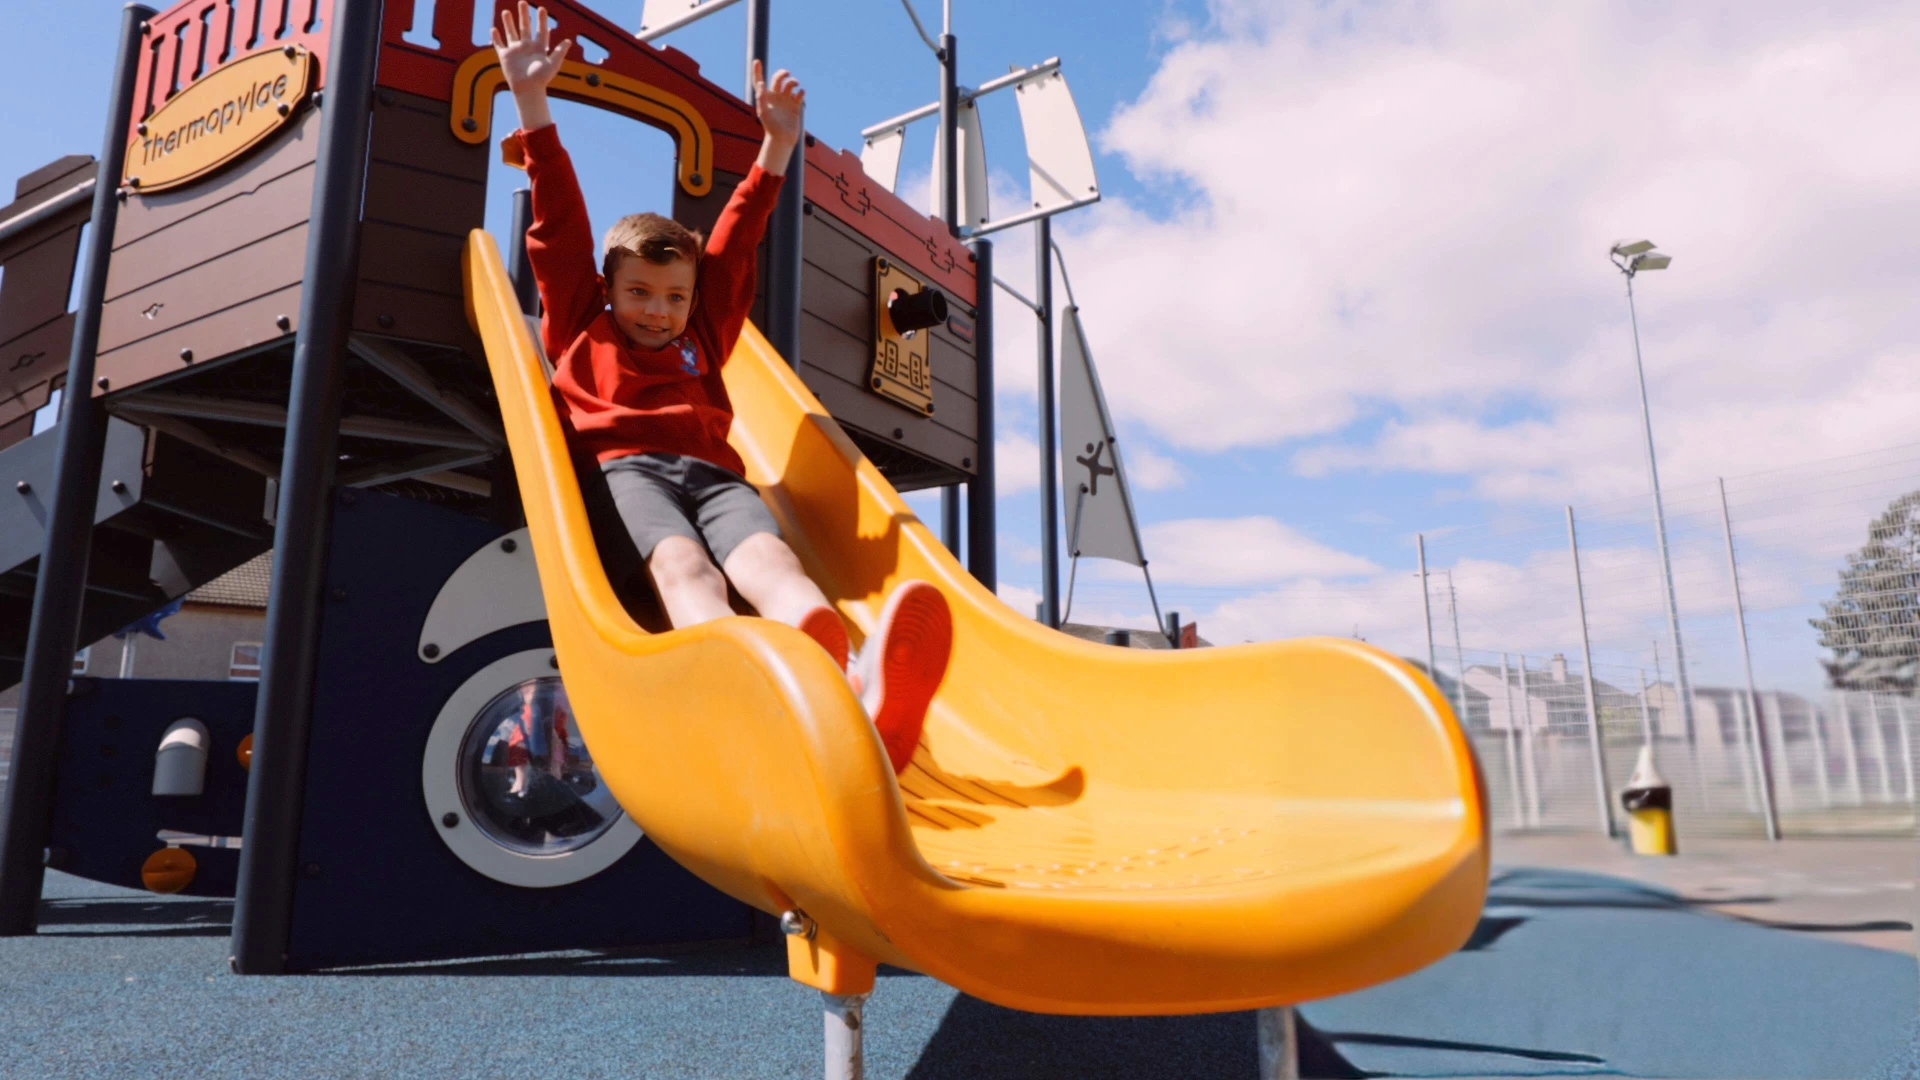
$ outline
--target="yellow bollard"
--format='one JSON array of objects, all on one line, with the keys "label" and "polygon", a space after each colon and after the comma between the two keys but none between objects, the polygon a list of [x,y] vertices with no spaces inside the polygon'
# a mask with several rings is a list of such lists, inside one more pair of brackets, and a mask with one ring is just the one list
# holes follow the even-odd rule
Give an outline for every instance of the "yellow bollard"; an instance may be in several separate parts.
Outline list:
[{"label": "yellow bollard", "polygon": [[1621,796],[1623,806],[1629,817],[1629,841],[1631,850],[1636,854],[1673,856],[1677,854],[1677,841],[1674,833],[1672,811],[1672,790],[1653,762],[1652,745],[1643,746],[1634,771]]}]

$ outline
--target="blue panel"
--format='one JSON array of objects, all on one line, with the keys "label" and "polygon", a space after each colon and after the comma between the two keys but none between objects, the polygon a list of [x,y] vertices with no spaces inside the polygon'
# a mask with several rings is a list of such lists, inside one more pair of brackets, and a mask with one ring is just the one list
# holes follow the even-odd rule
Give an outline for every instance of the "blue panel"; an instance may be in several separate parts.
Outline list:
[{"label": "blue panel", "polygon": [[[62,728],[49,845],[55,867],[78,876],[131,888],[143,888],[139,869],[147,856],[164,845],[155,837],[160,828],[222,837],[241,834],[247,778],[234,753],[241,739],[251,732],[257,684],[250,682],[126,679],[76,679]],[[167,726],[180,717],[198,718],[209,729],[210,745],[204,792],[199,797],[156,797],[151,794],[156,749]],[[238,860],[237,850],[191,848],[199,868],[185,895],[231,897],[234,891]]]},{"label": "blue panel", "polygon": [[551,645],[544,623],[501,630],[431,665],[415,656],[419,633],[439,586],[474,550],[503,534],[503,528],[441,506],[360,491],[337,504],[329,561],[288,970],[504,953],[742,939],[751,935],[752,911],[696,879],[644,839],[615,866],[573,886],[529,890],[492,881],[463,864],[436,835],[421,788],[421,762],[430,728],[449,694],[480,668],[510,653]]}]

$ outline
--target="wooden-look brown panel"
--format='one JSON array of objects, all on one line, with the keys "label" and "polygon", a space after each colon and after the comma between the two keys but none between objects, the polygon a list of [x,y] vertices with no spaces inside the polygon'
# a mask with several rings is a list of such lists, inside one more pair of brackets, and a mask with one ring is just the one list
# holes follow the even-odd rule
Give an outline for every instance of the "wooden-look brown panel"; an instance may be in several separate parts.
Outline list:
[{"label": "wooden-look brown panel", "polygon": [[[151,336],[187,326],[204,317],[301,282],[308,228],[303,224],[259,240],[198,265],[192,272],[174,275],[129,291],[102,307],[100,349],[103,355]],[[239,346],[214,339],[197,341],[193,347],[202,359],[210,359]],[[296,315],[297,301],[284,313]]]},{"label": "wooden-look brown panel", "polygon": [[318,112],[310,109],[299,121],[264,143],[243,161],[200,183],[152,195],[132,194],[118,211],[114,240],[116,250],[154,232],[196,217],[204,218],[192,227],[221,235],[229,228],[224,221],[234,208],[229,203],[265,192],[289,174],[313,167],[319,134]]},{"label": "wooden-look brown panel", "polygon": [[3,450],[30,437],[32,433],[33,419],[29,414],[0,425],[0,450]]},{"label": "wooden-look brown panel", "polygon": [[484,222],[486,197],[485,182],[453,177],[375,160],[369,163],[363,213],[365,220],[391,223],[462,238]]},{"label": "wooden-look brown panel", "polygon": [[[247,196],[224,201],[214,209],[149,233],[116,249],[109,266],[106,299],[109,306],[132,291],[149,288],[176,275],[189,276],[203,289],[229,289],[246,284],[227,278],[208,278],[210,265],[223,256],[289,230],[305,231],[303,225],[309,220],[315,169],[306,167],[273,180]],[[296,281],[304,269],[304,250],[300,251],[283,279]],[[171,320],[172,312],[162,311],[159,322],[163,327]]]},{"label": "wooden-look brown panel", "polygon": [[465,237],[368,220],[361,227],[360,276],[363,281],[400,285],[419,291],[464,298],[464,286],[461,274],[461,253],[465,243]]},{"label": "wooden-look brown panel", "polygon": [[0,423],[5,423],[20,415],[34,411],[48,403],[52,378],[64,373],[69,358],[75,315],[69,311],[6,344],[0,354],[0,369],[9,377],[0,384]]},{"label": "wooden-look brown panel", "polygon": [[[16,201],[32,201],[63,189],[83,177],[71,174],[86,174],[94,165],[94,159],[87,155],[67,155],[18,178],[16,185]],[[10,206],[0,209],[0,218],[8,217],[18,208]],[[41,188],[49,189],[42,193]]]},{"label": "wooden-look brown panel", "polygon": [[416,170],[485,183],[494,147],[490,145],[470,145],[454,137],[449,125],[449,103],[385,88],[377,95],[371,126],[370,155],[373,160]]},{"label": "wooden-look brown panel", "polygon": [[353,326],[355,330],[415,341],[448,345],[464,349],[478,365],[482,350],[467,321],[464,296],[419,290],[400,285],[362,279],[356,290]]},{"label": "wooden-look brown panel", "polygon": [[[975,419],[974,399],[949,387],[936,386],[935,401],[957,423],[952,428],[944,422],[948,417],[938,410],[933,418],[921,416],[872,393],[865,385],[863,372],[850,381],[831,370],[817,366],[810,360],[846,337],[843,332],[810,315],[803,315],[801,329],[802,356],[809,358],[800,369],[802,380],[834,417],[842,423],[886,439],[954,468],[972,468],[962,462],[973,457],[977,445],[972,435]],[[954,429],[964,420],[965,430]]]},{"label": "wooden-look brown panel", "polygon": [[477,356],[479,351],[466,321],[460,259],[467,232],[484,224],[490,146],[471,146],[455,138],[448,125],[448,104],[386,88],[376,94],[353,326],[358,330],[411,340],[460,347]]},{"label": "wooden-look brown panel", "polygon": [[[803,367],[821,367],[855,384],[865,383],[873,363],[872,300],[824,273],[808,273],[803,279],[803,309],[807,314],[842,331],[845,339],[825,339],[819,352],[803,350]],[[974,356],[958,347],[951,338],[936,333],[929,359],[935,384],[936,406],[942,393],[957,391],[971,398],[976,393],[977,371]],[[913,410],[895,405],[910,416]],[[973,424],[970,420],[964,430],[972,431]]]},{"label": "wooden-look brown panel", "polygon": [[66,312],[75,265],[76,246],[79,230],[77,226],[68,228],[17,254],[5,263],[4,278],[0,278],[0,341],[37,329]]},{"label": "wooden-look brown panel", "polygon": [[[292,330],[297,331],[302,287],[297,283],[210,313],[193,322],[149,336],[109,352],[103,350],[96,363],[96,373],[110,382],[105,390],[96,385],[93,394],[116,393],[149,380],[182,373],[220,355],[258,347],[290,334],[275,325],[276,316],[287,315]],[[190,365],[181,361],[180,349],[193,349],[195,361]]]}]

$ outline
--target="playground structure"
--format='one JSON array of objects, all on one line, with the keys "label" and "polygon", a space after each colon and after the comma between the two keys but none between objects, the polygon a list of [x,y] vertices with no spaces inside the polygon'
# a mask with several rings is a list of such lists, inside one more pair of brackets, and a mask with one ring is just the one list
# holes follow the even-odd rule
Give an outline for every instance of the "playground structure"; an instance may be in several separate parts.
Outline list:
[{"label": "playground structure", "polygon": [[[927,973],[987,1000],[1036,1011],[1115,1014],[1267,1009],[1395,978],[1456,948],[1476,921],[1488,869],[1484,802],[1470,749],[1431,683],[1399,660],[1354,642],[1317,640],[1150,656],[1077,642],[1011,612],[992,596],[991,245],[908,207],[858,159],[808,136],[763,255],[763,293],[726,375],[737,413],[733,439],[806,566],[860,634],[895,581],[929,579],[955,607],[956,653],[915,763],[896,781],[847,684],[808,640],[781,625],[741,618],[673,632],[601,567],[526,320],[529,290],[480,227],[500,80],[489,49],[471,43],[472,0],[438,0],[424,46],[410,4],[341,0],[192,0],[161,12],[127,9],[109,134],[99,163],[70,157],[26,177],[0,219],[0,339],[12,352],[0,463],[18,501],[0,515],[8,585],[0,643],[24,683],[0,846],[0,934],[32,933],[45,865],[116,884],[236,897],[232,964],[243,975],[512,951],[751,939],[780,917],[794,978],[829,994],[829,1055],[857,1061],[859,1006],[881,961]],[[675,50],[656,48],[571,0],[553,0],[561,30],[598,46],[600,61],[570,60],[553,92],[669,131],[677,147],[674,217],[709,226],[760,141],[751,109]],[[276,555],[260,684],[69,679],[73,648],[136,619],[272,545]],[[974,484],[970,569],[912,516],[897,491]],[[201,794],[153,795],[145,762],[183,716],[206,729]],[[886,368],[898,277],[945,296],[948,318],[923,327],[921,365]],[[84,223],[92,222],[77,311],[64,306]],[[64,392],[59,424],[25,437],[55,388]]]}]

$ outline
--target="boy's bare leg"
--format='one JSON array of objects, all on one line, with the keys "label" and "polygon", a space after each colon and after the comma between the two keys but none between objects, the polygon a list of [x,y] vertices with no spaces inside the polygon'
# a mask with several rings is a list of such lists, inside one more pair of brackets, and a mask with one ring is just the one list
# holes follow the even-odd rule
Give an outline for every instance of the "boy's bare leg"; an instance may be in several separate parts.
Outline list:
[{"label": "boy's bare leg", "polygon": [[739,543],[729,555],[723,568],[726,576],[743,597],[762,616],[795,626],[809,612],[828,604],[825,594],[807,575],[790,547],[774,534],[760,532]]},{"label": "boy's bare leg", "polygon": [[678,629],[734,614],[728,600],[726,580],[712,561],[703,545],[685,536],[669,536],[658,543],[647,560],[647,567],[656,592],[666,610],[670,623]]}]

